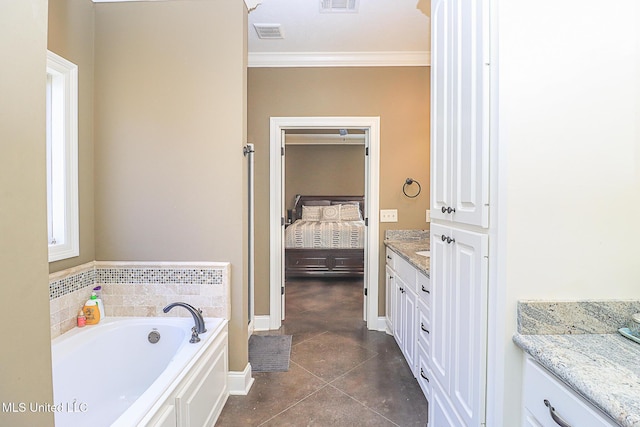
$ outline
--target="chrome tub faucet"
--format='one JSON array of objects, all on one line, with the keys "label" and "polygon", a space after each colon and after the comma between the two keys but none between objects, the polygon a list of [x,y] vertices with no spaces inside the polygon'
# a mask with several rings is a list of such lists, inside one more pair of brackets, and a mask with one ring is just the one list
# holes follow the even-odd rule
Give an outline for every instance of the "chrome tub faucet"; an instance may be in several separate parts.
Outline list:
[{"label": "chrome tub faucet", "polygon": [[189,304],[182,302],[176,302],[170,304],[163,308],[163,313],[168,313],[173,307],[179,306],[187,309],[191,314],[194,320],[195,325],[192,329],[192,336],[189,343],[196,343],[200,341],[198,334],[205,333],[206,331],[204,319],[201,310],[195,308]]}]

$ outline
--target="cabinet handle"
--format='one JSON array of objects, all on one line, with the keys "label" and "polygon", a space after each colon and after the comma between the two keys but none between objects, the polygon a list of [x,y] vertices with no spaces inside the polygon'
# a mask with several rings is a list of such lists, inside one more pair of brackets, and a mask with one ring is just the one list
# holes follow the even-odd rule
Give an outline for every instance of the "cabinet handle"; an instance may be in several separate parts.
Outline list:
[{"label": "cabinet handle", "polygon": [[422,368],[421,367],[420,373],[421,377],[427,381],[428,382],[430,382],[428,378],[429,377],[426,377],[424,373]]},{"label": "cabinet handle", "polygon": [[421,321],[421,325],[420,326],[422,331],[423,331],[429,334],[430,333],[429,330],[428,330],[425,328],[423,323]]},{"label": "cabinet handle", "polygon": [[544,403],[547,408],[548,406],[549,412],[551,417],[555,423],[562,427],[571,427],[569,423],[568,423],[556,413],[555,409],[550,403],[547,399],[544,399]]},{"label": "cabinet handle", "polygon": [[426,294],[430,294],[430,291],[425,288],[424,285],[421,285],[422,291],[428,293]]},{"label": "cabinet handle", "polygon": [[443,214],[447,213],[449,214],[454,213],[456,212],[455,208],[448,207],[442,206],[441,211]]},{"label": "cabinet handle", "polygon": [[405,292],[404,289],[405,288],[399,287],[400,292],[403,293]]},{"label": "cabinet handle", "polygon": [[452,238],[448,236],[443,235],[442,234],[441,239],[444,243],[446,241],[447,244],[454,243],[455,243],[455,239]]},{"label": "cabinet handle", "polygon": [[392,259],[392,257],[388,255],[385,257],[390,260]]}]

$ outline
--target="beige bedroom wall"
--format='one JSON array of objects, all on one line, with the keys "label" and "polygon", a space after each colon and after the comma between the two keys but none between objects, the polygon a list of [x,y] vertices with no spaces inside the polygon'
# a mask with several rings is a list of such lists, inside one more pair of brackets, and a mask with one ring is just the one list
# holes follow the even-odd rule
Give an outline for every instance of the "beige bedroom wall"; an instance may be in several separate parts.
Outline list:
[{"label": "beige bedroom wall", "polygon": [[[0,403],[27,404],[33,402],[53,404],[49,317],[45,163],[45,116],[47,25],[47,0],[12,0],[0,2],[0,49],[3,59],[0,82],[0,268],[3,273],[0,288],[0,338],[3,350],[0,355]],[[53,426],[53,412],[33,412],[15,413],[2,410],[0,414],[0,426]]]},{"label": "beige bedroom wall", "polygon": [[316,145],[287,145],[286,149],[285,166],[285,205],[288,210],[292,208],[296,194],[315,195],[363,195],[365,186],[364,176],[365,172],[364,145],[345,146],[327,145],[322,146]]},{"label": "beige bedroom wall", "polygon": [[[269,117],[325,116],[379,116],[381,129],[380,166],[380,209],[398,209],[399,222],[380,224],[380,251],[379,314],[384,315],[383,237],[385,229],[425,229],[428,225],[425,221],[425,212],[429,205],[429,85],[430,72],[428,67],[347,67],[343,68],[249,68],[248,73],[248,141],[255,143],[256,157],[256,249],[255,284],[256,314],[265,315],[269,313],[269,266],[268,262],[269,244]],[[423,192],[416,199],[408,199],[402,193],[402,185],[408,176],[421,182]]]},{"label": "beige bedroom wall", "polygon": [[246,253],[246,162],[242,154],[246,125],[246,6],[237,0],[199,1],[186,0],[177,2],[137,2],[96,4],[95,121],[96,254],[97,260],[216,261],[231,263],[232,318],[230,324],[230,370],[243,370],[247,363],[247,341],[246,274],[243,260]]},{"label": "beige bedroom wall", "polygon": [[78,92],[78,171],[80,256],[48,264],[50,272],[55,272],[95,260],[94,209],[94,174],[93,159],[94,153],[93,130],[94,42],[94,3],[90,0],[49,0],[48,37],[48,49],[70,61],[78,66],[79,85]]}]

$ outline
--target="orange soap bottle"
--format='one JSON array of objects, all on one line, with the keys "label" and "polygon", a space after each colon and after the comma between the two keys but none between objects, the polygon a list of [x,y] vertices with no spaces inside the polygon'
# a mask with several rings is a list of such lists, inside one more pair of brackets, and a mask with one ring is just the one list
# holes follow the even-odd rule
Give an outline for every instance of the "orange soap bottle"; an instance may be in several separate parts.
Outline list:
[{"label": "orange soap bottle", "polygon": [[86,325],[92,325],[97,324],[100,320],[101,313],[100,312],[96,294],[92,293],[91,297],[85,304],[83,308],[84,313],[86,318]]}]

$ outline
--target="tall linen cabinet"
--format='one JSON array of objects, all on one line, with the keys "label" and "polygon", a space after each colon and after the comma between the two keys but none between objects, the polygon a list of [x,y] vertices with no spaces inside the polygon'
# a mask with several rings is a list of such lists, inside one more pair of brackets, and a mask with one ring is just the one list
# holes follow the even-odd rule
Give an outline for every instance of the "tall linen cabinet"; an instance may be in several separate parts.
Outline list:
[{"label": "tall linen cabinet", "polygon": [[432,39],[431,56],[431,219],[430,235],[431,239],[432,329],[431,361],[432,393],[429,414],[429,427],[459,426],[476,427],[484,426],[486,417],[488,284],[489,206],[489,18],[487,0],[433,0],[431,11]]}]

